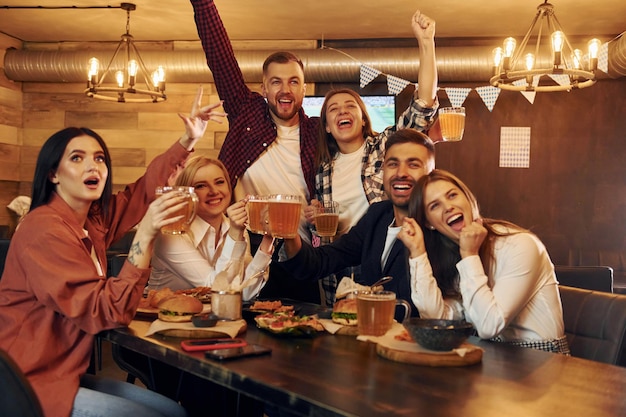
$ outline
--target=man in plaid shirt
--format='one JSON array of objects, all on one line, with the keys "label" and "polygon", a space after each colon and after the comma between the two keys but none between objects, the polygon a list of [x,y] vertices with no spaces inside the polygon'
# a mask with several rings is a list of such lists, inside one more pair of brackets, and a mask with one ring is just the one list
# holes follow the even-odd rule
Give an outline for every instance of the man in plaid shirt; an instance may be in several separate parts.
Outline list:
[{"label": "man in plaid shirt", "polygon": [[[301,107],[306,88],[302,62],[294,55],[288,52],[277,52],[268,57],[263,66],[262,94],[251,91],[246,85],[228,37],[213,0],[191,0],[194,10],[197,29],[218,93],[224,104],[224,108],[228,115],[229,130],[218,157],[227,167],[235,192],[235,198],[240,199],[249,194],[263,195],[272,194],[284,194],[299,195],[305,204],[314,194],[316,168],[314,160],[319,119],[307,117]],[[308,290],[295,280],[287,279],[279,285],[283,288],[290,286],[302,294],[301,299],[309,294],[314,297],[308,301],[319,301],[319,290],[310,285]],[[270,278],[264,292],[266,296],[278,282],[272,280],[280,267],[273,265],[270,271]],[[310,235],[303,216],[299,235],[306,241],[310,241]]]}]

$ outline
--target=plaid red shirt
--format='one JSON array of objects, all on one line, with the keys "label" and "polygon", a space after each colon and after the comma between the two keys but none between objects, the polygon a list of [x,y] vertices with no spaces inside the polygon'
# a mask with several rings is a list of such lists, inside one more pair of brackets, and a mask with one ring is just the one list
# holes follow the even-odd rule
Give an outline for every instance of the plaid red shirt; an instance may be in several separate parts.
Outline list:
[{"label": "plaid red shirt", "polygon": [[[229,129],[218,157],[225,165],[229,172],[233,187],[248,168],[252,164],[261,156],[276,139],[276,127],[269,113],[269,108],[263,96],[250,90],[247,86],[235,57],[231,44],[216,7],[212,0],[191,0],[194,10],[197,29],[207,60],[208,65],[212,72],[219,97],[224,101],[224,109],[228,113]],[[315,196],[315,168],[314,159],[319,121],[318,117],[308,118],[302,109],[299,114],[300,120],[300,158],[309,196]]]}]

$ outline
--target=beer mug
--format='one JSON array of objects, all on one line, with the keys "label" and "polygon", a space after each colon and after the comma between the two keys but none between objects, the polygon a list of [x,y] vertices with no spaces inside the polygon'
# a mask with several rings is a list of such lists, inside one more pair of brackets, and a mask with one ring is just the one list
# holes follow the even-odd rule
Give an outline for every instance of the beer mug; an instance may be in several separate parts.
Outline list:
[{"label": "beer mug", "polygon": [[267,215],[268,217],[267,209],[267,196],[249,195],[246,206],[248,217],[248,230],[257,234],[267,234]]},{"label": "beer mug", "polygon": [[465,107],[445,107],[440,109],[439,110],[439,119],[441,131],[444,141],[458,141],[462,140],[465,124]]},{"label": "beer mug", "polygon": [[291,239],[297,236],[301,218],[302,206],[302,202],[300,197],[296,195],[288,195],[278,194],[269,196],[267,202],[268,206],[269,228],[270,234],[275,238]]},{"label": "beer mug", "polygon": [[396,294],[391,291],[359,291],[356,296],[357,302],[357,327],[359,335],[381,336],[391,329],[393,324],[396,305],[401,305],[405,308],[404,321],[410,316],[411,306],[407,301],[400,299],[396,299]]},{"label": "beer mug", "polygon": [[180,186],[160,186],[156,188],[155,193],[158,196],[170,192],[175,192],[186,198],[187,204],[182,208],[171,215],[170,217],[183,216],[180,220],[162,227],[161,232],[165,234],[183,234],[194,219],[198,202],[198,198],[194,191],[194,187]]},{"label": "beer mug", "polygon": [[314,215],[316,231],[320,237],[332,237],[336,235],[339,221],[339,214],[338,203],[334,201],[322,201],[319,206],[315,208],[315,213]]}]

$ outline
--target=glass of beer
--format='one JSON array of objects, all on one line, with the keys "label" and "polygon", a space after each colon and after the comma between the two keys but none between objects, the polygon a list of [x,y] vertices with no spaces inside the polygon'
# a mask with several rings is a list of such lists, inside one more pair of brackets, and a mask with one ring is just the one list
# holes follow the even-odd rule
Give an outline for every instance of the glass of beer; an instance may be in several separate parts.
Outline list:
[{"label": "glass of beer", "polygon": [[393,324],[396,305],[402,305],[405,309],[404,321],[408,318],[410,314],[411,308],[408,302],[404,300],[398,300],[395,293],[390,291],[359,291],[356,296],[357,300],[357,327],[359,335],[381,336],[391,329]]},{"label": "glass of beer", "polygon": [[269,232],[274,238],[283,239],[295,238],[298,234],[298,230],[301,218],[302,206],[302,201],[300,196],[292,195],[277,194],[268,196],[267,200],[269,227]]},{"label": "glass of beer", "polygon": [[339,219],[338,203],[333,201],[322,201],[319,206],[315,208],[315,213],[314,217],[316,230],[317,234],[321,237],[332,237],[336,235]]},{"label": "glass of beer", "polygon": [[183,216],[180,220],[162,227],[161,232],[165,234],[183,234],[194,219],[198,202],[198,198],[194,191],[194,187],[180,186],[160,186],[155,189],[155,194],[159,196],[166,193],[173,192],[177,193],[185,197],[187,204],[182,208],[171,215],[170,217]]},{"label": "glass of beer", "polygon": [[246,206],[248,217],[248,230],[257,234],[266,234],[267,232],[268,215],[267,198],[266,196],[250,195],[246,204]]},{"label": "glass of beer", "polygon": [[465,123],[465,107],[445,107],[440,109],[439,110],[439,119],[441,131],[444,141],[461,141],[463,136]]}]

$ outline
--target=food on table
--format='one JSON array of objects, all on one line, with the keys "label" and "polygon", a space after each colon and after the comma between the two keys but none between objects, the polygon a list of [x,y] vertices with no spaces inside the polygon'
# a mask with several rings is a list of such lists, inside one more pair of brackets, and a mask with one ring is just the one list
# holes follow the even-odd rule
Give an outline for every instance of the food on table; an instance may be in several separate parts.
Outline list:
[{"label": "food on table", "polygon": [[183,289],[175,291],[175,294],[182,294],[192,296],[198,299],[204,303],[209,303],[211,298],[211,287],[205,286],[200,286],[193,288],[187,289]]},{"label": "food on table", "polygon": [[412,338],[406,329],[405,328],[402,332],[394,336],[394,339],[397,340],[404,341],[413,342],[413,340]]},{"label": "food on table", "polygon": [[174,295],[161,302],[158,306],[159,309],[158,318],[163,321],[172,322],[188,322],[192,320],[192,316],[195,314],[201,313],[203,309],[202,303],[197,299],[190,296],[180,294],[178,295]]},{"label": "food on table", "polygon": [[147,298],[151,307],[158,308],[159,304],[166,299],[174,295],[174,293],[171,289],[166,287],[159,290],[150,290],[148,294]]},{"label": "food on table", "polygon": [[292,305],[283,305],[280,300],[274,301],[259,301],[257,300],[250,306],[250,310],[253,311],[278,312],[292,311],[295,307]]},{"label": "food on table", "polygon": [[350,299],[343,299],[336,302],[333,308],[333,311],[331,315],[332,321],[339,324],[350,326],[357,326],[357,312],[356,299],[352,298]]},{"label": "food on table", "polygon": [[255,320],[259,328],[270,330],[275,333],[290,333],[305,328],[309,328],[315,331],[323,331],[324,329],[316,316],[296,316],[293,311],[283,311],[281,312],[272,312],[256,316]]}]

